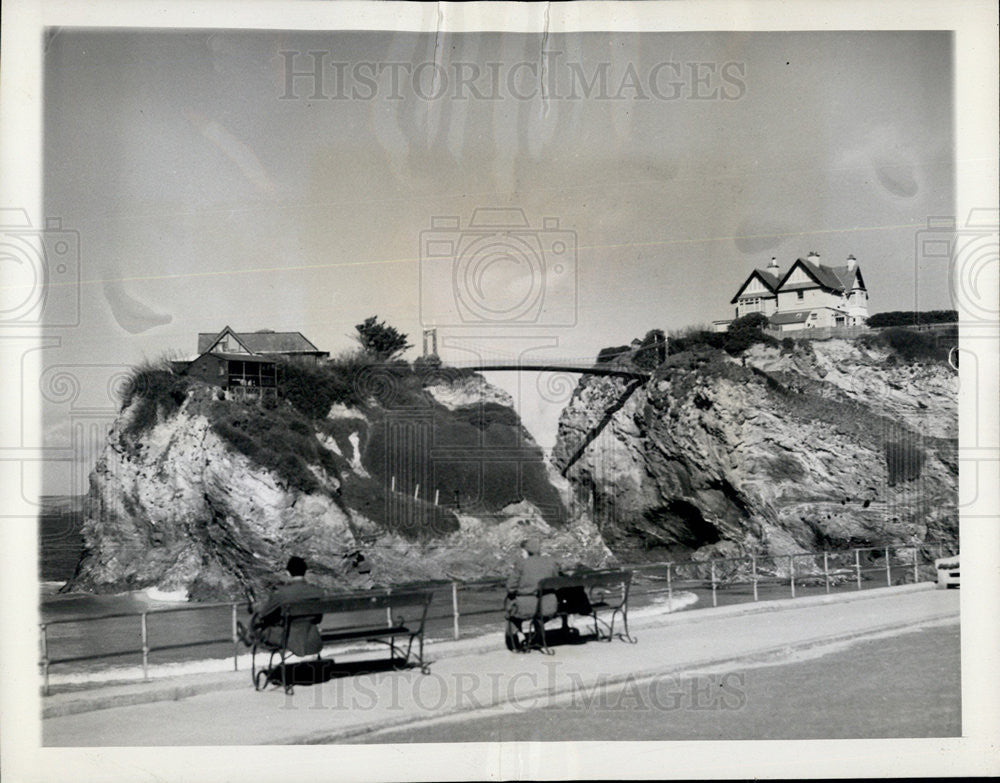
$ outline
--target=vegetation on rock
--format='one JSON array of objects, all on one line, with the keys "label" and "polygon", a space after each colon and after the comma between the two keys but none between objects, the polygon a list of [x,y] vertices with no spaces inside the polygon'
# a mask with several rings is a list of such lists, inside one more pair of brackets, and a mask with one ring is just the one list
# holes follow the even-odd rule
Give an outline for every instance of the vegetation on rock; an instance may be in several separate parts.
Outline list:
[{"label": "vegetation on rock", "polygon": [[190,384],[189,379],[175,374],[166,360],[157,362],[146,362],[133,369],[125,384],[122,395],[122,411],[126,410],[136,403],[128,422],[122,431],[123,435],[134,438],[151,429],[160,421],[168,418],[176,412],[185,401]]},{"label": "vegetation on rock", "polygon": [[874,314],[867,319],[867,324],[870,328],[900,326],[911,326],[924,324],[947,323],[958,323],[958,314],[956,310],[932,310],[930,311],[887,311]]},{"label": "vegetation on rock", "polygon": [[354,327],[357,332],[356,338],[365,353],[381,361],[390,361],[397,357],[412,346],[408,341],[408,336],[380,320],[374,315]]}]

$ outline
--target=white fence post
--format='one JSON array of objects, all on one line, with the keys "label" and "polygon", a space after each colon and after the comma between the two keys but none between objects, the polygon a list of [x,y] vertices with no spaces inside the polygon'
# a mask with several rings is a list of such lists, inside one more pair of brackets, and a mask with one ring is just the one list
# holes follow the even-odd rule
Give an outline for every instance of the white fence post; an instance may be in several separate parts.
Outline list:
[{"label": "white fence post", "polygon": [[854,550],[855,556],[855,564],[856,578],[857,590],[861,591],[862,587],[861,571],[860,560],[860,551],[857,549]]},{"label": "white fence post", "polygon": [[758,583],[757,572],[756,555],[751,555],[751,568],[752,570],[751,575],[753,587],[753,599],[755,602],[759,600],[758,593]]},{"label": "white fence post", "polygon": [[711,581],[712,597],[713,607],[717,607],[716,582],[716,575],[715,560],[713,559],[710,564],[711,564]]},{"label": "white fence post", "polygon": [[452,596],[453,622],[453,636],[456,641],[460,638],[459,612],[458,593],[458,586],[457,582],[452,582],[451,588]]},{"label": "white fence post", "polygon": [[918,584],[919,580],[918,551],[918,547],[913,547],[913,560],[912,564],[913,570],[914,584]]},{"label": "white fence post", "polygon": [[668,562],[667,565],[667,581],[668,603],[668,612],[672,611],[672,563]]},{"label": "white fence post", "polygon": [[41,635],[41,648],[43,675],[43,694],[48,696],[49,690],[49,663],[47,645],[47,627],[44,623],[40,625]]},{"label": "white fence post", "polygon": [[891,549],[888,547],[885,548],[886,564],[886,572],[887,586],[890,587],[892,586],[891,577],[891,566],[890,562],[891,558]]},{"label": "white fence post", "polygon": [[824,573],[825,585],[826,593],[830,594],[830,578],[828,560],[828,552],[824,551],[823,555],[824,561]]},{"label": "white fence post", "polygon": [[791,555],[788,556],[789,566],[789,570],[791,593],[791,597],[795,599],[795,584],[794,561],[794,557]]},{"label": "white fence post", "polygon": [[147,617],[147,613],[143,612],[140,617],[142,649],[142,657],[143,679],[148,681],[148,655],[149,651],[148,644]]},{"label": "white fence post", "polygon": [[238,671],[238,654],[239,650],[238,645],[239,640],[237,628],[237,604],[233,602],[231,612],[231,628],[233,644],[234,658],[234,671]]}]

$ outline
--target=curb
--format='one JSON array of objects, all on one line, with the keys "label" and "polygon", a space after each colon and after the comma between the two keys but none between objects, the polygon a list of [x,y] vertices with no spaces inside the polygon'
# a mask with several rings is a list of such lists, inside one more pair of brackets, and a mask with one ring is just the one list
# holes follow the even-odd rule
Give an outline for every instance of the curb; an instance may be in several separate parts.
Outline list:
[{"label": "curb", "polygon": [[[174,701],[211,692],[247,688],[248,671],[233,672],[204,674],[205,682],[171,684],[168,678],[152,682],[121,683],[79,692],[79,698],[74,698],[69,694],[56,694],[43,698],[42,719],[54,718],[94,711],[165,701]],[[770,600],[701,608],[636,618],[630,625],[630,630],[665,627],[722,618],[782,611],[787,609],[850,602],[935,589],[933,581],[889,587],[873,588],[855,592]],[[502,647],[502,632],[464,640],[447,639],[425,643],[425,656],[439,659],[463,655],[479,655],[496,651]],[[130,692],[107,692],[116,688],[135,688]],[[60,699],[56,702],[43,703],[47,699]],[[350,655],[352,650],[344,650],[341,655]]]},{"label": "curb", "polygon": [[[704,668],[753,662],[765,665],[773,658],[775,666],[788,654],[824,645],[840,643],[914,627],[912,622],[894,624],[832,636],[816,637],[793,644],[783,644],[741,655],[713,657],[690,662],[678,666],[656,667],[608,677],[596,683],[597,687],[612,687],[629,682],[640,683],[656,676],[669,675],[678,676]],[[268,744],[284,745],[299,744],[332,744],[384,731],[431,723],[444,722],[459,715],[466,715],[473,718],[490,714],[513,703],[556,699],[576,691],[577,683],[565,686],[538,690],[509,699],[505,699],[484,707],[455,708],[428,716],[403,716],[396,720],[381,720],[344,729],[283,738]],[[959,615],[953,612],[923,618],[916,626],[939,624],[952,620],[958,621]],[[540,709],[545,704],[539,703],[526,709]]]}]

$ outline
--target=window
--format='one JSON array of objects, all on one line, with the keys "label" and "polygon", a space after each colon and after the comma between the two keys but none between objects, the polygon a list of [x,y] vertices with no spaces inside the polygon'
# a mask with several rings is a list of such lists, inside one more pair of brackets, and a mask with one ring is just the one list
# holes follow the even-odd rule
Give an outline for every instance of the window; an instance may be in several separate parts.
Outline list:
[{"label": "window", "polygon": [[804,291],[799,289],[796,293],[797,296],[797,300],[803,300],[804,298]]}]

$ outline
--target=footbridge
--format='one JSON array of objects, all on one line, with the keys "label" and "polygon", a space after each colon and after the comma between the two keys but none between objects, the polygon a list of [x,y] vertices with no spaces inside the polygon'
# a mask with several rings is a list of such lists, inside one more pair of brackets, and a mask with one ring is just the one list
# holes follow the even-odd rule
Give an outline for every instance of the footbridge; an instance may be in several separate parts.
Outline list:
[{"label": "footbridge", "polygon": [[608,364],[594,364],[572,359],[564,360],[529,361],[521,360],[496,360],[486,359],[461,362],[448,361],[441,369],[458,369],[476,371],[550,372],[554,372],[636,379],[646,381],[652,377],[652,372],[641,369]]}]

